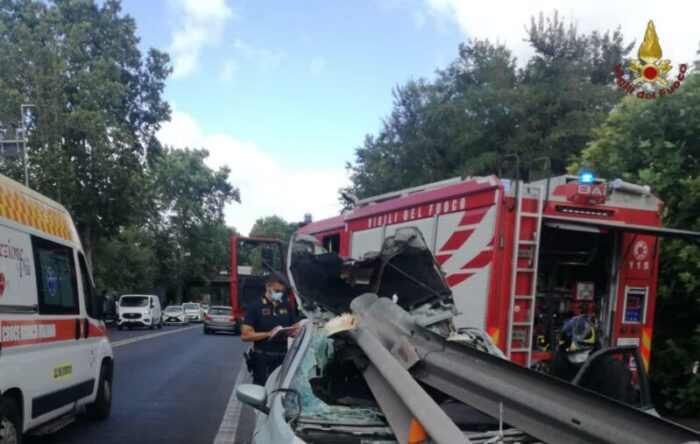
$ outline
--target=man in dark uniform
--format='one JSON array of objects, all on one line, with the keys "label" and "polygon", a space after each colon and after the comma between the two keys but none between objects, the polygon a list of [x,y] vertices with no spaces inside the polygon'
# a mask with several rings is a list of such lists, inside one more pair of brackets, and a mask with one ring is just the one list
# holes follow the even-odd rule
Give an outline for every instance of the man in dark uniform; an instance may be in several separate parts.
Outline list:
[{"label": "man in dark uniform", "polygon": [[[571,382],[592,353],[600,349],[601,345],[594,328],[583,314],[570,319],[563,325],[558,346],[552,360],[551,374],[560,379]],[[594,362],[596,363],[578,384],[583,387],[624,403],[630,403],[630,395],[631,373],[621,361],[610,356],[606,356]]]},{"label": "man in dark uniform", "polygon": [[[252,355],[253,384],[264,385],[269,375],[282,363],[287,351],[287,337],[296,335],[299,328],[295,314],[287,302],[284,283],[280,278],[270,275],[265,281],[265,292],[260,299],[252,302],[248,305],[241,329],[241,340],[248,342],[253,342]],[[286,327],[293,328],[284,332],[278,331]]]}]

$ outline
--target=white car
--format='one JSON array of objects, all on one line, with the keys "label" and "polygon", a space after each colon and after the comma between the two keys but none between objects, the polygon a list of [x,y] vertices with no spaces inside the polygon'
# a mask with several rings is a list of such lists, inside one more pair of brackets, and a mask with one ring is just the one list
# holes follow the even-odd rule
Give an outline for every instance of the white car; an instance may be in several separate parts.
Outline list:
[{"label": "white car", "polygon": [[188,321],[193,322],[203,322],[204,318],[204,311],[199,303],[190,302],[188,303],[184,303],[182,306],[184,310],[187,317]]},{"label": "white car", "polygon": [[118,311],[117,328],[120,330],[125,327],[130,328],[140,326],[147,327],[153,330],[155,327],[162,328],[163,323],[162,321],[160,301],[158,297],[154,295],[124,295],[119,299],[118,306]]},{"label": "white car", "polygon": [[163,313],[163,323],[166,325],[185,325],[189,324],[187,317],[183,308],[181,305],[171,305],[166,308]]}]

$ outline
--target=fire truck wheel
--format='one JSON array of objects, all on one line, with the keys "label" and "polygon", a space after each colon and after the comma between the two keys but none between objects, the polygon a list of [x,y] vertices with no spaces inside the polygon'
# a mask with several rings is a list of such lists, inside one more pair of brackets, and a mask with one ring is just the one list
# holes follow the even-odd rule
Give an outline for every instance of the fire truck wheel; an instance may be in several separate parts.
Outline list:
[{"label": "fire truck wheel", "polygon": [[22,426],[21,415],[18,407],[14,400],[7,397],[0,397],[0,442],[5,443],[22,444]]},{"label": "fire truck wheel", "polygon": [[107,364],[103,364],[101,368],[97,396],[95,400],[92,404],[87,405],[87,415],[93,419],[105,419],[109,417],[111,412],[112,394],[112,383],[109,368]]}]

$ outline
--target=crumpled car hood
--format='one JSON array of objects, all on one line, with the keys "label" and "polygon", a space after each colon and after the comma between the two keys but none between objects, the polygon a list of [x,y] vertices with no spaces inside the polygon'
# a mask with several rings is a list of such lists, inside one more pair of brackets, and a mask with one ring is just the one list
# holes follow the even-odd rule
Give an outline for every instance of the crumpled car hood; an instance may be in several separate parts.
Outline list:
[{"label": "crumpled car hood", "polygon": [[441,319],[454,316],[455,311],[451,292],[438,265],[418,229],[409,227],[397,230],[396,234],[386,239],[379,252],[366,254],[362,259],[356,260],[340,257],[337,253],[326,251],[315,237],[295,233],[290,244],[288,264],[294,290],[304,312],[336,316],[350,311],[350,302],[356,297],[365,293],[374,293],[381,297],[391,298],[404,309],[415,314],[434,317],[438,312],[442,313]]}]

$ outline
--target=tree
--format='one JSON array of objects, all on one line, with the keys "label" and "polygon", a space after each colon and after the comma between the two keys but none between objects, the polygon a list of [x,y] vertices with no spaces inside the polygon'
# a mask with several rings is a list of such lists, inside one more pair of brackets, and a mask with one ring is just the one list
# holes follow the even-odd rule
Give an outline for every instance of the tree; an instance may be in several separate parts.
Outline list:
[{"label": "tree", "polygon": [[583,149],[591,136],[591,130],[602,122],[623,93],[613,86],[613,69],[631,49],[631,45],[625,46],[620,32],[580,34],[572,24],[568,26],[555,14],[550,18],[533,18],[527,30],[527,38],[536,53],[519,71],[510,50],[504,45],[476,39],[460,46],[459,57],[445,69],[438,71],[435,81],[413,80],[394,90],[394,107],[377,135],[367,135],[362,147],[357,148],[355,163],[348,165],[352,179],[350,191],[362,197],[452,177],[495,173],[500,156],[517,152],[525,164],[541,156],[553,157],[562,166]]},{"label": "tree", "polygon": [[[582,165],[590,167],[603,177],[618,178],[635,183],[647,184],[665,203],[663,222],[665,226],[700,229],[700,91],[700,75],[694,74],[687,78],[678,91],[662,99],[651,101],[642,101],[632,97],[625,98],[614,110],[603,125],[595,131],[595,137],[570,169],[577,170]],[[700,360],[700,328],[697,323],[700,318],[700,245],[680,240],[663,240],[661,253],[654,336],[652,345],[651,374],[653,386],[664,407],[678,414],[695,415],[700,411],[700,378],[692,373],[693,362]]]},{"label": "tree", "polygon": [[249,235],[252,237],[265,237],[278,239],[284,242],[285,244],[288,243],[292,235],[298,228],[297,224],[293,223],[289,223],[279,216],[275,215],[257,219],[251,230]]},{"label": "tree", "polygon": [[[73,216],[89,260],[95,240],[117,234],[122,226],[140,221],[148,206],[148,197],[141,191],[146,187],[147,171],[161,150],[156,134],[162,121],[170,118],[170,108],[162,97],[164,82],[171,71],[167,54],[151,49],[144,58],[139,49],[134,18],[122,14],[119,0],[106,0],[99,5],[92,1],[56,1],[19,0],[0,2],[0,121],[15,120],[21,103],[36,104],[30,126],[31,134],[29,142],[30,184],[41,193],[56,199],[66,206]],[[18,161],[6,160],[2,166],[7,175],[22,180]]]},{"label": "tree", "polygon": [[196,280],[206,282],[211,275],[227,265],[230,257],[230,240],[233,230],[224,225],[223,206],[233,201],[240,202],[240,193],[228,181],[229,170],[225,167],[215,171],[208,167],[204,162],[209,153],[205,150],[173,149],[166,148],[154,168],[154,179],[155,197],[152,207],[152,217],[149,225],[155,239],[155,247],[160,267],[159,274],[163,283],[174,291],[176,300],[181,300],[184,284],[189,281]]},{"label": "tree", "polygon": [[130,226],[122,230],[118,235],[105,239],[100,239],[95,243],[94,266],[93,274],[96,287],[99,291],[112,290],[118,294],[148,291],[155,287],[158,280],[158,260],[154,243],[154,239],[150,232],[141,228]]}]

